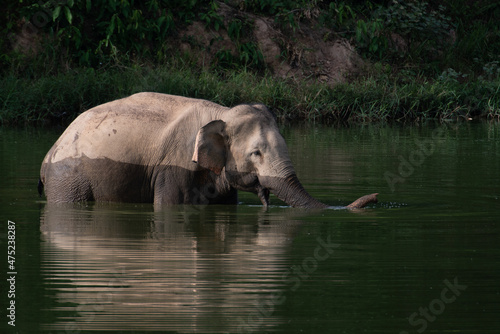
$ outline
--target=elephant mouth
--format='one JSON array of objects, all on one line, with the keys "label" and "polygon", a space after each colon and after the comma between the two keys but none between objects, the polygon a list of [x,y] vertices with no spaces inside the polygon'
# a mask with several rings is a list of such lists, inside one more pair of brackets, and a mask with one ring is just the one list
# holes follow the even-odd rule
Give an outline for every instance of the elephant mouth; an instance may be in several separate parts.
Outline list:
[{"label": "elephant mouth", "polygon": [[235,173],[231,173],[226,171],[226,177],[231,185],[237,189],[243,191],[255,193],[257,194],[264,207],[267,208],[269,205],[270,190],[262,185],[259,181],[259,179],[255,173],[239,174]]},{"label": "elephant mouth", "polygon": [[259,187],[257,192],[258,196],[262,203],[265,209],[266,208],[269,206],[269,199],[270,193],[269,189],[263,187]]}]

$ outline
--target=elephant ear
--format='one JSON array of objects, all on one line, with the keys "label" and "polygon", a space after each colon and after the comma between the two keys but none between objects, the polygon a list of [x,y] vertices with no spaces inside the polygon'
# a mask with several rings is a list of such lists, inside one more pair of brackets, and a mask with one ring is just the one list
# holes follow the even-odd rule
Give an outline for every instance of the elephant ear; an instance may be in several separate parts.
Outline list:
[{"label": "elephant ear", "polygon": [[198,133],[196,138],[194,152],[192,159],[193,162],[198,163],[201,167],[209,169],[218,175],[221,173],[223,167],[225,166],[226,158],[225,129],[225,122],[218,120],[210,122],[201,128]]}]

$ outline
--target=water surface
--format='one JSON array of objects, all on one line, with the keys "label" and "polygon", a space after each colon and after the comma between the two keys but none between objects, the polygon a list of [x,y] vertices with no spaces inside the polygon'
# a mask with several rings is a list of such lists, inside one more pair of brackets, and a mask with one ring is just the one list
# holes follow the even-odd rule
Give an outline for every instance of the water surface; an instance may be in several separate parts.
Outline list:
[{"label": "water surface", "polygon": [[[241,194],[239,206],[179,206],[155,212],[151,204],[105,204],[49,205],[37,197],[36,186],[41,159],[62,131],[34,129],[0,129],[0,209],[2,245],[7,245],[7,220],[16,222],[16,328],[8,326],[5,314],[1,326],[11,333],[74,333],[87,331],[209,333],[266,332],[301,333],[497,333],[499,328],[500,294],[500,126],[494,122],[411,126],[384,126],[380,125],[341,127],[314,126],[286,127],[282,129],[299,177],[310,194],[337,208],[314,213],[287,207],[275,198],[271,198],[273,206],[265,212],[255,194]],[[356,212],[338,209],[361,195],[379,191],[380,203]],[[4,292],[2,300],[6,306],[10,300]]]}]

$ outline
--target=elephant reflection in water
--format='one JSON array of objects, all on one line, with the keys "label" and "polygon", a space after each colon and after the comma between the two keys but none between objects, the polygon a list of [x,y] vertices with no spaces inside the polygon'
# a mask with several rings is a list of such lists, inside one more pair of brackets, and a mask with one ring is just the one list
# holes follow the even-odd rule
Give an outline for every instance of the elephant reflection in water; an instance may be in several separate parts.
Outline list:
[{"label": "elephant reflection in water", "polygon": [[[90,206],[75,204],[47,204],[41,216],[42,253],[48,287],[56,296],[58,304],[77,303],[68,316],[51,325],[51,329],[71,328],[85,330],[140,330],[157,329],[184,332],[200,331],[207,332],[234,332],[244,324],[248,326],[247,317],[256,312],[258,303],[273,294],[282,294],[285,283],[281,277],[286,268],[290,244],[300,225],[293,217],[281,216],[284,211],[295,215],[301,213],[294,210],[284,210],[278,214],[261,211],[259,207],[219,206],[194,207],[181,206],[158,212],[152,211],[150,206],[136,209],[118,204],[97,204]],[[259,318],[258,328],[264,330],[282,322],[279,316],[271,312],[268,316]],[[59,289],[57,283],[64,283],[64,288]],[[238,214],[245,209],[245,214]]]}]

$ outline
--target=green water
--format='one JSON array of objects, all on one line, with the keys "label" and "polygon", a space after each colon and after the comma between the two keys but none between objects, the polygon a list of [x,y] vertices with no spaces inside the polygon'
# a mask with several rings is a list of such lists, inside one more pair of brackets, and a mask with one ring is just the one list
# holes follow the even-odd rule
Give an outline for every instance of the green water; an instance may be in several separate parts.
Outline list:
[{"label": "green water", "polygon": [[[283,131],[299,178],[312,195],[337,208],[364,194],[379,192],[379,203],[356,213],[336,208],[319,212],[310,212],[286,207],[275,198],[271,199],[273,206],[264,212],[256,195],[242,193],[240,206],[181,206],[154,213],[152,205],[98,204],[50,206],[37,197],[36,187],[41,160],[61,132],[36,129],[0,129],[0,200],[2,275],[2,333],[75,333],[89,331],[192,333],[280,332],[286,333],[498,333],[500,326],[500,125],[496,123],[465,123],[421,126],[285,127]],[[8,263],[8,220],[15,222],[15,263]],[[9,325],[9,305],[15,301],[15,327]],[[9,296],[11,275],[15,278],[15,297]]]}]

